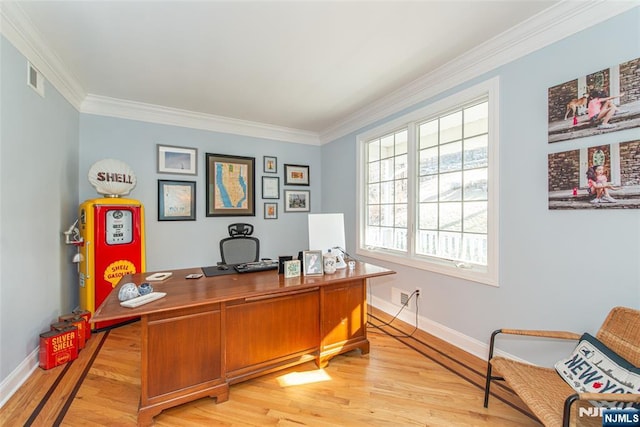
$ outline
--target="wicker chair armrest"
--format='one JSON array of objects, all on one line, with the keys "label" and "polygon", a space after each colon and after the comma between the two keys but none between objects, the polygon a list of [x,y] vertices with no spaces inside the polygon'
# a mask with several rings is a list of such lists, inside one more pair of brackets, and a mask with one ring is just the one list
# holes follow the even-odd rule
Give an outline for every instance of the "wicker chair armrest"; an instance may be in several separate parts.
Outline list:
[{"label": "wicker chair armrest", "polygon": [[511,329],[501,329],[501,333],[507,334],[529,336],[562,339],[572,340],[576,340],[580,339],[582,335],[577,333],[564,331],[533,330]]},{"label": "wicker chair armrest", "polygon": [[619,393],[578,393],[578,400],[601,401],[626,402],[631,403],[640,403],[640,394],[632,393],[634,394],[629,393],[625,394]]}]

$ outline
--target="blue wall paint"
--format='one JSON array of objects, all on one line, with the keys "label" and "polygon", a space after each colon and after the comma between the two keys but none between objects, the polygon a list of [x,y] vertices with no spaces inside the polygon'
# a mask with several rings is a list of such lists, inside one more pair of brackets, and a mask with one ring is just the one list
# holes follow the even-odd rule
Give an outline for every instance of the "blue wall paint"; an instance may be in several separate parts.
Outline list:
[{"label": "blue wall paint", "polygon": [[[145,205],[147,264],[148,271],[213,265],[220,260],[218,241],[228,236],[227,225],[236,222],[246,222],[254,225],[254,235],[261,240],[261,257],[276,258],[280,255],[295,255],[299,250],[308,249],[307,213],[285,213],[283,194],[284,188],[310,191],[311,212],[319,212],[321,204],[321,147],[298,144],[122,119],[82,114],[80,126],[80,199],[84,200],[99,197],[87,179],[87,173],[93,163],[104,158],[115,158],[130,164],[137,177],[137,184],[129,197],[139,200]],[[206,203],[205,182],[206,176],[205,153],[209,153],[255,157],[256,217],[206,217]],[[196,182],[196,221],[157,221],[157,180],[183,180]],[[156,155],[156,144],[198,148],[198,175],[157,174]],[[284,164],[303,164],[310,166],[310,187],[284,186]],[[280,176],[280,200],[262,199],[261,176]],[[263,210],[265,202],[278,202],[278,220],[265,220]],[[263,174],[263,156],[275,156],[277,160],[277,174]]]},{"label": "blue wall paint", "polygon": [[4,37],[0,37],[0,51],[2,67],[0,100],[1,104],[0,175],[0,379],[4,380],[39,344],[39,334],[49,329],[49,325],[60,314],[71,311],[78,303],[75,267],[71,262],[74,249],[64,245],[62,233],[76,218],[78,178],[78,143],[79,113],[45,80],[45,98],[41,97],[26,84],[27,61]]},{"label": "blue wall paint", "polygon": [[[640,139],[640,130],[635,129],[555,144],[547,144],[547,88],[572,79],[640,56],[640,7],[506,65],[415,106],[323,146],[323,209],[333,210],[344,206],[348,250],[355,253],[355,196],[356,135],[488,78],[498,76],[500,83],[500,286],[496,288],[390,263],[384,264],[400,273],[391,277],[372,281],[372,296],[390,302],[392,286],[411,291],[418,285],[424,290],[418,311],[420,315],[481,342],[487,342],[491,331],[501,327],[520,327],[596,331],[612,306],[625,305],[640,308],[640,213],[636,210],[550,211],[547,207],[547,157],[549,153],[604,143]],[[566,345],[533,353],[525,343],[514,342],[504,346],[506,350],[529,360],[550,363],[566,352]],[[597,262],[590,261],[590,256],[597,253]],[[340,183],[340,191],[330,191]]]},{"label": "blue wall paint", "polygon": [[[37,337],[57,315],[78,305],[76,267],[69,262],[74,250],[63,245],[61,232],[75,219],[78,202],[98,196],[87,181],[87,171],[95,161],[112,156],[131,164],[139,180],[131,196],[144,202],[146,209],[148,270],[212,264],[219,260],[218,245],[229,223],[245,220],[255,225],[264,256],[289,255],[307,246],[306,214],[284,213],[279,199],[279,220],[263,220],[263,201],[257,188],[256,217],[208,218],[204,216],[204,152],[256,156],[256,178],[262,177],[262,155],[276,156],[283,191],[283,163],[310,164],[312,212],[344,212],[348,252],[355,251],[356,134],[384,122],[380,121],[326,145],[317,147],[77,113],[49,84],[44,101],[25,84],[26,60],[2,37],[0,172],[0,335],[0,377],[3,382],[37,346]],[[501,176],[500,197],[501,287],[495,288],[388,263],[399,274],[372,281],[374,297],[389,301],[391,285],[411,290],[417,284],[423,288],[420,315],[484,343],[490,331],[498,327],[528,327],[595,331],[611,306],[618,304],[640,307],[640,214],[636,211],[548,211],[547,204],[546,162],[548,153],[565,150],[571,143],[546,144],[546,90],[555,84],[640,56],[640,12],[637,8],[396,114],[388,120],[493,76],[501,77]],[[197,222],[157,222],[157,182],[159,178],[197,181]],[[198,177],[156,173],[156,143],[199,148]],[[554,360],[567,352],[563,349],[533,354],[517,341],[504,348],[530,360]],[[589,268],[588,258],[595,238],[598,242],[599,268]],[[621,140],[629,138],[621,132],[614,135]],[[587,138],[579,146],[594,145]]]}]

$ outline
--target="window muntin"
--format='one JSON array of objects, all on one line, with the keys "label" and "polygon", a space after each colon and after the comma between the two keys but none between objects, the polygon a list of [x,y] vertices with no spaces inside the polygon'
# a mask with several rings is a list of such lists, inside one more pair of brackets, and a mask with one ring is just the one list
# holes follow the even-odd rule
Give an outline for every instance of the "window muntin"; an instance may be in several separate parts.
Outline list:
[{"label": "window muntin", "polygon": [[[359,193],[358,216],[358,254],[492,285],[498,284],[498,186],[498,79],[494,78],[400,117],[358,136]],[[384,179],[377,172],[383,159],[388,159]],[[401,135],[407,137],[405,162],[404,144],[395,146]],[[381,197],[381,184],[387,182],[384,202]],[[380,217],[388,217],[383,226]],[[395,170],[396,161],[403,166]]]},{"label": "window muntin", "polygon": [[418,234],[424,237],[416,241],[415,250],[416,255],[423,255],[486,266],[487,262],[486,249],[488,196],[487,189],[488,163],[488,100],[482,100],[476,103],[418,124],[418,134],[419,157],[422,161],[418,173],[420,184],[418,198],[418,217],[422,219],[418,224]]},{"label": "window muntin", "polygon": [[406,129],[371,140],[367,144],[368,195],[367,202],[367,218],[365,238],[365,245],[375,247],[392,250],[407,251],[408,201],[408,150],[407,146],[408,138]]}]

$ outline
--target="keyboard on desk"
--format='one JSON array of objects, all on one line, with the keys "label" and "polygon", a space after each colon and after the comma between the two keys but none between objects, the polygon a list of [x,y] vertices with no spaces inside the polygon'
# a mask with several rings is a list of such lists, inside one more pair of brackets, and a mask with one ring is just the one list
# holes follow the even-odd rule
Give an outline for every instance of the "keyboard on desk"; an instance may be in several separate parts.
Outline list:
[{"label": "keyboard on desk", "polygon": [[255,262],[239,264],[235,265],[234,268],[238,273],[244,273],[255,272],[278,269],[278,261],[263,261],[259,262]]}]

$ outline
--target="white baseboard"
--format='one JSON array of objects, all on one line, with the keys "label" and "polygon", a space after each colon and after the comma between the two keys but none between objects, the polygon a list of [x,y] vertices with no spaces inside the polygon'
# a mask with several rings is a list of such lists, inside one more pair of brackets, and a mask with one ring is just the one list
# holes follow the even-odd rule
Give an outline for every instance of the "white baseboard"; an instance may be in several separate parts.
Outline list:
[{"label": "white baseboard", "polygon": [[38,367],[39,361],[39,349],[37,346],[17,368],[0,383],[0,408],[4,406],[5,404]]},{"label": "white baseboard", "polygon": [[[418,329],[435,336],[483,360],[487,360],[489,351],[489,345],[488,341],[485,343],[461,333],[425,317],[418,315]],[[390,315],[393,316],[399,311],[400,307],[378,297],[374,296],[370,298],[370,304]],[[416,318],[415,311],[405,310],[396,317],[400,320],[413,326]],[[529,362],[505,352],[495,349],[494,355],[513,359],[522,362],[527,363]],[[488,340],[492,331],[488,331],[487,340]]]}]

